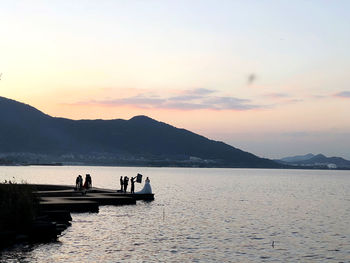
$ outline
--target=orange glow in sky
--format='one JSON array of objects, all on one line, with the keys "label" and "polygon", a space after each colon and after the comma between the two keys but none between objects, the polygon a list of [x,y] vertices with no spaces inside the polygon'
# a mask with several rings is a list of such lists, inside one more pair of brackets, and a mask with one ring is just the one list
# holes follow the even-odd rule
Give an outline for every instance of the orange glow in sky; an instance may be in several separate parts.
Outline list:
[{"label": "orange glow in sky", "polygon": [[349,2],[336,3],[328,2],[289,3],[285,2],[257,3],[255,7],[243,1],[223,1],[219,4],[214,1],[197,2],[185,1],[164,1],[147,3],[142,1],[78,1],[12,2],[1,4],[0,25],[2,36],[0,43],[0,95],[29,104],[52,116],[76,119],[128,119],[136,115],[145,115],[178,127],[184,128],[216,140],[220,140],[237,147],[264,157],[275,158],[311,152],[350,158],[350,122],[348,116],[350,105],[350,82],[347,71],[350,67],[350,36],[347,32],[350,18],[346,12],[350,7]]}]

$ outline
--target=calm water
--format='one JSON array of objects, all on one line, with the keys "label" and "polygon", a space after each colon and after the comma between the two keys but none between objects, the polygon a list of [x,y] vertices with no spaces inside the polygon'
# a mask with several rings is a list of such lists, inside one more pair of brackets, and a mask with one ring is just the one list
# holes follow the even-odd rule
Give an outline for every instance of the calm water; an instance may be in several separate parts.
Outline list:
[{"label": "calm water", "polygon": [[[72,226],[67,229],[57,242],[33,245],[21,245],[1,253],[1,262],[242,262],[350,262],[350,171],[261,170],[257,169],[214,169],[83,167],[74,167],[0,167],[0,182],[15,177],[17,181],[25,180],[30,183],[73,184],[77,175],[88,173],[92,174],[94,186],[108,188],[119,188],[119,176],[124,175],[133,176],[138,172],[150,177],[152,188],[155,193],[155,201],[150,203],[139,201],[136,206],[117,207],[109,206],[100,207],[99,214],[72,214],[73,219]],[[136,184],[136,190],[141,189],[142,185]],[[270,246],[274,240],[275,247]]]}]

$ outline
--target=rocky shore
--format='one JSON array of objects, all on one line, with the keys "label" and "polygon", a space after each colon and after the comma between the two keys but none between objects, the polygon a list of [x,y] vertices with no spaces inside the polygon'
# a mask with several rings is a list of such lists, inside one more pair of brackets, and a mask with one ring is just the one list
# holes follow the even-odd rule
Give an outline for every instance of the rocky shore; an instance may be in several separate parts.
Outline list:
[{"label": "rocky shore", "polygon": [[0,248],[7,247],[17,243],[26,242],[39,242],[55,240],[71,223],[72,218],[69,211],[63,210],[47,211],[40,206],[40,198],[34,193],[38,190],[34,185],[24,184],[18,184],[10,181],[0,184],[0,207],[1,211],[0,216]]}]

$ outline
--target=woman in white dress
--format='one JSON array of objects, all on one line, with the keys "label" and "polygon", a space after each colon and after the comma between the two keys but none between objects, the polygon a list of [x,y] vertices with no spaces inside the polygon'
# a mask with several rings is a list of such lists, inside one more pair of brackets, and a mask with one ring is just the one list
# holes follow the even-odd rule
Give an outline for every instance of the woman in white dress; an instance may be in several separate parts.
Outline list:
[{"label": "woman in white dress", "polygon": [[150,194],[152,193],[152,189],[151,187],[149,178],[147,177],[145,181],[145,184],[142,190],[135,193],[136,194]]}]

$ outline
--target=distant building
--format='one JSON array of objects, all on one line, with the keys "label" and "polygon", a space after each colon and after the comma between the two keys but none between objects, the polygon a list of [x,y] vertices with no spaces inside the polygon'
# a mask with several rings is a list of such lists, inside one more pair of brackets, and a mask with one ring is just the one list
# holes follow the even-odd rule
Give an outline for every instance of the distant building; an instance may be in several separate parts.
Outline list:
[{"label": "distant building", "polygon": [[192,162],[202,162],[203,160],[201,158],[193,156],[190,156],[189,160]]},{"label": "distant building", "polygon": [[329,163],[328,165],[327,163],[327,167],[330,169],[336,169],[337,167],[337,165],[333,163]]}]

